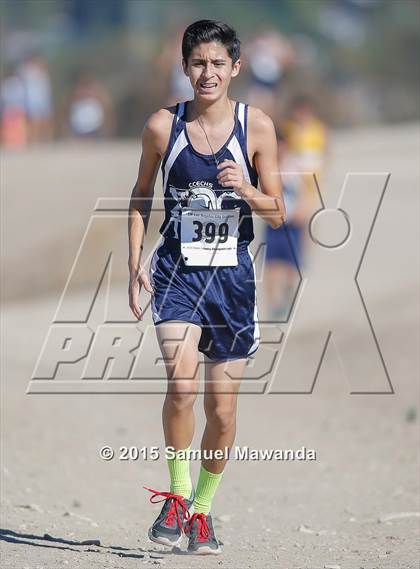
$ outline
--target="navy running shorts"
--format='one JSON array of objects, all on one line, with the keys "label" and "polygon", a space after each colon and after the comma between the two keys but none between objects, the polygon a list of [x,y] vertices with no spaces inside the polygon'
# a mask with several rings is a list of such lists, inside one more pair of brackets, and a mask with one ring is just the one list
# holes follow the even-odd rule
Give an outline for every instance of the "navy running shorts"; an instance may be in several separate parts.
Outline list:
[{"label": "navy running shorts", "polygon": [[186,266],[181,255],[178,242],[167,238],[155,249],[151,262],[149,275],[154,292],[151,303],[153,321],[155,325],[171,320],[189,322],[199,325],[202,330],[198,350],[214,361],[223,361],[249,357],[257,350],[259,343],[259,331],[256,298],[255,273],[252,255],[246,242],[239,243],[237,251],[238,265],[230,267],[196,267]]}]

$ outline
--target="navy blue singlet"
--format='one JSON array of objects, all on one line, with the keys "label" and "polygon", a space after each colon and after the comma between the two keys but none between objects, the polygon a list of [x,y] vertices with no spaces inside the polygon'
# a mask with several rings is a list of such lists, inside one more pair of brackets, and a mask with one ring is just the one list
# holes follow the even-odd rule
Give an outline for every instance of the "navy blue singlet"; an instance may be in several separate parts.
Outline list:
[{"label": "navy blue singlet", "polygon": [[[186,108],[189,102],[184,102],[177,105],[168,146],[162,165],[163,187],[165,202],[165,218],[159,232],[167,238],[179,239],[180,211],[182,207],[204,208],[211,209],[240,208],[238,243],[248,244],[254,239],[251,207],[231,189],[225,188],[219,184],[216,177],[218,172],[213,155],[202,154],[193,147],[189,139],[185,120]],[[236,101],[235,112],[235,125],[231,134],[226,142],[215,155],[219,163],[226,159],[233,160],[242,166],[244,177],[252,186],[257,187],[258,181],[257,173],[250,163],[247,153],[247,121],[248,105]]]}]

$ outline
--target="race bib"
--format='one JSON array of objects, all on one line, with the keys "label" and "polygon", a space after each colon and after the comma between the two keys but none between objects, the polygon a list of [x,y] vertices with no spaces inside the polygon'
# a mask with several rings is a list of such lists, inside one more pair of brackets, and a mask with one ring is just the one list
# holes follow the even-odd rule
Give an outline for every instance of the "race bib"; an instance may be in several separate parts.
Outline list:
[{"label": "race bib", "polygon": [[181,251],[185,264],[189,266],[237,266],[237,243],[239,216],[239,209],[212,210],[183,208],[181,215]]}]

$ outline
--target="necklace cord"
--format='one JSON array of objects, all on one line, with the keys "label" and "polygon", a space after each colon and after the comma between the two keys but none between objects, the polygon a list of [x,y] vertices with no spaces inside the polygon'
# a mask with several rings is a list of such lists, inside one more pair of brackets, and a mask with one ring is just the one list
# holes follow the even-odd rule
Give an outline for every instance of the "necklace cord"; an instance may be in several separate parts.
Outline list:
[{"label": "necklace cord", "polygon": [[[209,139],[203,124],[201,120],[199,115],[197,115],[197,121],[199,125],[203,131],[207,142],[211,151],[214,160],[217,166],[219,165],[219,161],[217,159],[212,146]],[[234,128],[233,126],[234,130],[236,126],[236,114],[233,108],[232,109],[232,104],[230,100],[229,102],[230,106],[233,115],[234,123]]]}]

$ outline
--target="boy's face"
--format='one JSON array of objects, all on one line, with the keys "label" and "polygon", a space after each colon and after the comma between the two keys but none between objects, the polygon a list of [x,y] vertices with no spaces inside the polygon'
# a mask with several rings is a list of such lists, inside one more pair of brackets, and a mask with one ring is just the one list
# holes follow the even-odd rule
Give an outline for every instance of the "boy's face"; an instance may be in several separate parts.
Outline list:
[{"label": "boy's face", "polygon": [[216,100],[222,95],[226,93],[232,77],[237,76],[239,72],[241,63],[239,59],[234,65],[226,48],[219,42],[212,42],[208,43],[203,43],[193,48],[187,62],[183,61],[183,66],[185,74],[189,77],[196,97],[202,98],[208,100]]}]

